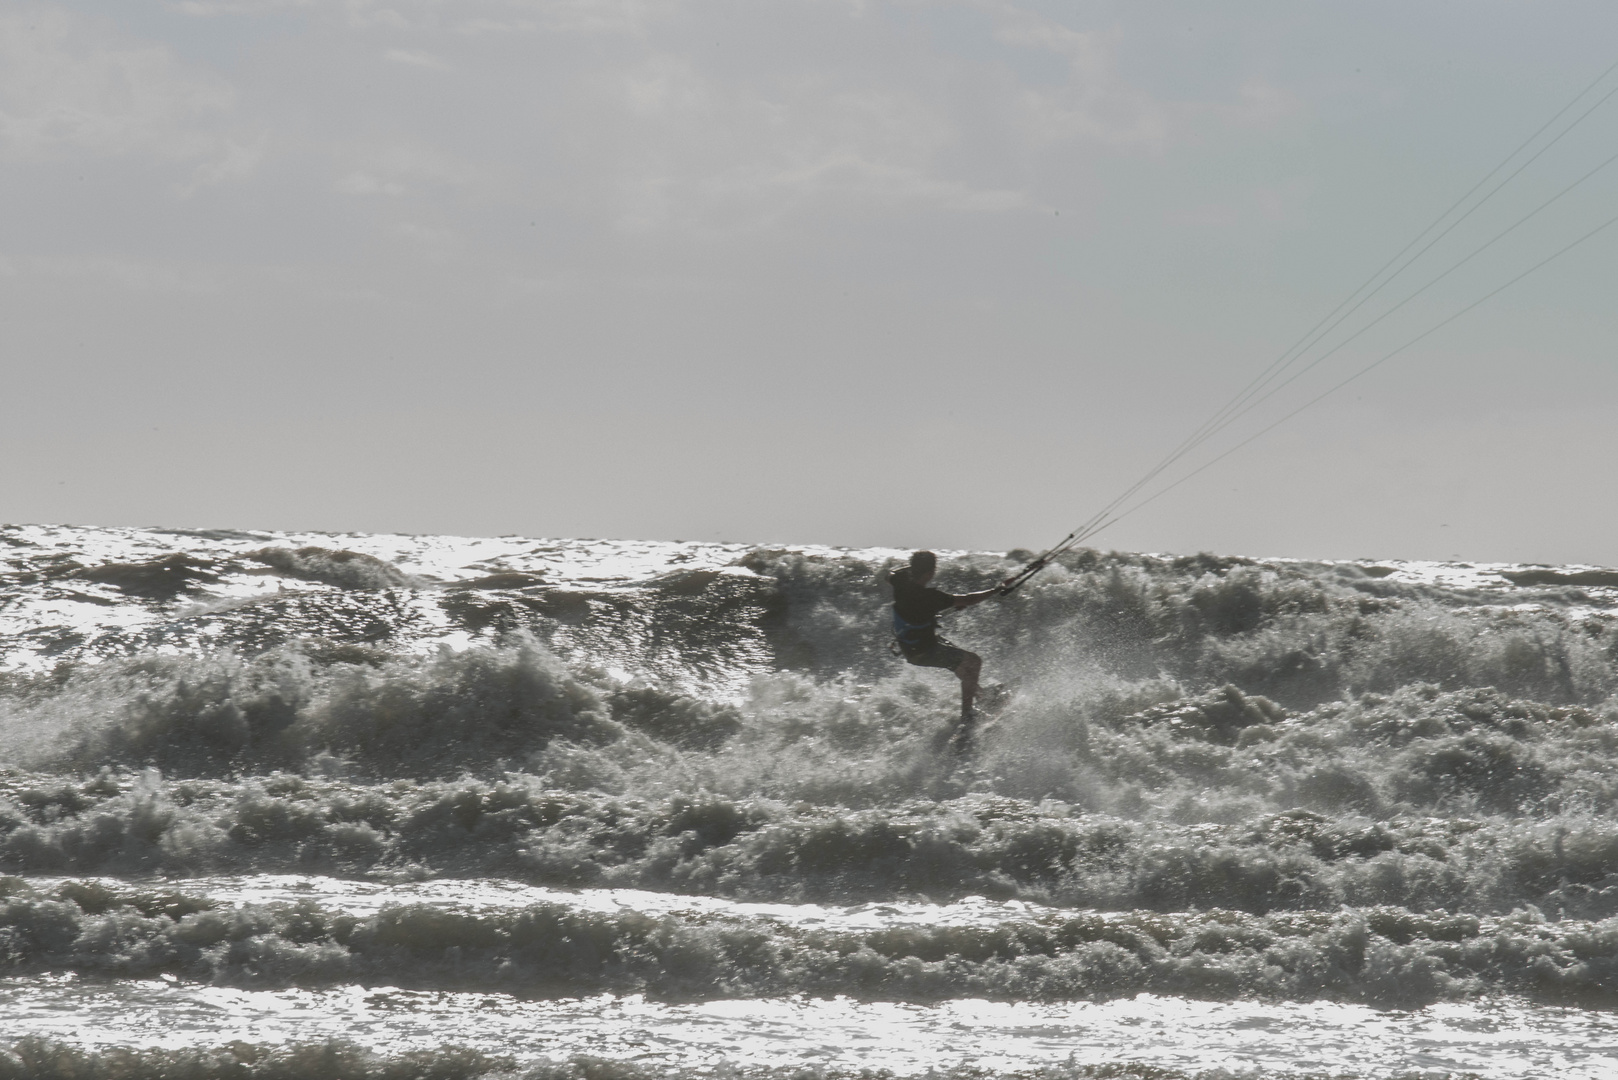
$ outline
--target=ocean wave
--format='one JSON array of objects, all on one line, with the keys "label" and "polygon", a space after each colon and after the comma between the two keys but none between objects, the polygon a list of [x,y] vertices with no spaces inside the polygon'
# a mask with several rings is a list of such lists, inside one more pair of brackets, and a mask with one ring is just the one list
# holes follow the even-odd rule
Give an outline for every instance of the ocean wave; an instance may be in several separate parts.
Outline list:
[{"label": "ocean wave", "polygon": [[[500,646],[513,636],[533,638],[569,664],[602,664],[689,691],[736,693],[755,674],[791,669],[818,679],[890,677],[899,665],[885,648],[883,575],[895,552],[500,541],[500,556],[457,565],[455,561],[497,543],[425,538],[288,536],[284,543],[106,530],[69,530],[65,541],[12,528],[2,582],[7,596],[0,637],[9,664],[42,670],[54,664],[127,658],[152,650],[198,656],[223,651],[244,655],[319,642],[421,654],[440,644]],[[1417,681],[1453,690],[1485,686],[1547,703],[1594,705],[1618,690],[1618,594],[1603,571],[1512,567],[1457,570],[1453,580],[1415,567],[1321,564],[1202,556],[1174,558],[1083,550],[1067,554],[1023,591],[956,616],[955,629],[999,672],[1024,682],[1101,675],[1128,680],[1168,680],[1195,694],[1229,683],[1297,711],[1365,692],[1390,693]],[[987,587],[1020,564],[1016,553],[961,555],[944,563],[942,585],[959,590]],[[266,569],[282,576],[277,592],[264,590]]]},{"label": "ocean wave", "polygon": [[784,673],[754,677],[743,700],[724,702],[562,661],[530,638],[419,657],[316,642],[256,654],[150,655],[12,681],[0,701],[0,743],[13,761],[47,771],[156,766],[172,776],[220,776],[279,769],[421,779],[471,772],[531,774],[560,789],[659,794],[700,791],[857,807],[984,790],[1025,799],[1056,798],[1092,811],[1151,819],[1233,821],[1295,808],[1382,818],[1425,813],[1546,815],[1611,808],[1618,799],[1618,777],[1608,765],[1618,734],[1618,700],[1559,704],[1483,688],[1452,690],[1420,682],[1295,711],[1232,684],[1191,695],[1176,680],[1054,675],[1025,683],[973,758],[961,762],[938,752],[955,716],[949,685],[906,671],[865,683]]},{"label": "ocean wave", "polygon": [[345,589],[376,590],[412,585],[412,579],[397,567],[374,556],[344,549],[333,549],[311,545],[294,549],[272,546],[247,552],[245,557],[262,564],[281,574],[303,580],[318,582]]},{"label": "ocean wave", "polygon": [[[422,1051],[379,1052],[342,1039],[273,1046],[238,1040],[225,1045],[194,1048],[87,1048],[48,1038],[32,1037],[0,1045],[0,1080],[240,1080],[704,1080],[719,1075],[736,1080],[876,1080],[894,1075],[888,1071],[803,1065],[766,1066],[725,1062],[716,1066],[664,1065],[611,1059],[583,1054],[559,1060],[531,1061],[454,1046]],[[1353,1080],[1374,1075],[1379,1080],[1476,1080],[1477,1073],[1428,1068],[1373,1073],[1339,1067],[1328,1073],[1282,1069],[1183,1069],[1153,1064],[1119,1062],[1107,1064],[1050,1064],[1004,1071],[966,1065],[926,1070],[929,1080],[1150,1080]]]},{"label": "ocean wave", "polygon": [[[542,649],[526,644],[417,658],[319,645],[273,651],[248,659],[226,651],[202,657],[151,655],[89,668],[68,679],[28,688],[1,717],[14,754],[77,769],[122,762],[149,762],[168,770],[194,774],[304,764],[321,753],[349,753],[376,770],[443,772],[531,754],[559,736],[586,743],[610,740],[647,721],[647,710],[666,700],[670,732],[695,738],[709,726],[725,727],[726,709],[651,690],[624,690],[596,671],[570,672]],[[623,723],[614,719],[613,693],[621,694]]]},{"label": "ocean wave", "polygon": [[[971,993],[1025,1002],[1153,993],[1397,1004],[1500,994],[1610,1006],[1618,902],[1618,588],[1603,568],[1327,563],[1073,551],[1012,597],[952,616],[947,632],[984,656],[989,676],[1012,684],[1010,703],[961,758],[943,751],[959,702],[948,674],[909,668],[887,650],[883,573],[902,552],[716,545],[8,527],[0,530],[0,871],[130,878],[64,893],[8,882],[6,946],[18,972],[144,977],[151,972],[241,986],[388,982],[539,993],[822,994],[922,1002]],[[322,873],[379,883],[449,877],[776,902],[928,904],[974,896],[1053,909],[991,926],[918,926],[834,932],[740,916],[604,913],[538,903],[498,914],[403,904],[387,913],[222,903],[184,884],[200,874]],[[953,554],[941,563],[942,587],[959,592],[993,585],[1028,553]],[[564,932],[595,950],[580,960],[553,937]]]},{"label": "ocean wave", "polygon": [[386,906],[373,915],[356,916],[312,904],[228,907],[177,891],[119,893],[97,883],[69,882],[44,895],[11,878],[0,911],[0,961],[10,973],[150,978],[160,974],[212,984],[259,988],[356,983],[447,990],[487,990],[542,997],[635,992],[666,1001],[806,995],[917,1002],[967,997],[1011,1001],[1103,1000],[1146,992],[1203,998],[1326,999],[1405,1007],[1501,992],[1582,1007],[1610,1006],[1618,995],[1618,920],[1550,922],[1526,909],[1492,919],[1390,908],[1254,916],[1236,912],[1072,914],[986,926],[909,926],[851,932],[724,917],[592,912],[555,904],[471,913],[430,905]]},{"label": "ocean wave", "polygon": [[505,780],[364,783],[283,774],[237,782],[102,776],[78,783],[41,775],[11,774],[0,802],[0,866],[19,873],[168,874],[315,872],[368,875],[498,877],[546,885],[634,888],[750,899],[845,903],[920,898],[941,902],[975,894],[1079,908],[1173,911],[1220,907],[1256,914],[1391,905],[1418,911],[1461,910],[1487,915],[1533,904],[1555,917],[1606,918],[1618,915],[1618,828],[1608,816],[1568,812],[1547,818],[1372,818],[1292,810],[1226,824],[1149,822],[1096,814],[1069,805],[980,794],[860,810],[704,793],[656,799],[559,790],[515,773]]}]

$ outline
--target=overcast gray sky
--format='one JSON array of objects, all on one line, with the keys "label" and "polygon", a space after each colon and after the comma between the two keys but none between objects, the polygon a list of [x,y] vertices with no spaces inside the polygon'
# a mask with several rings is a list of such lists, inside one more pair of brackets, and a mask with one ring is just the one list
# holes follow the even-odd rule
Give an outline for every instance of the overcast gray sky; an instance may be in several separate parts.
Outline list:
[{"label": "overcast gray sky", "polygon": [[[88,523],[985,547],[1044,546],[1119,493],[1618,57],[1618,4],[1587,2],[1237,2],[418,0],[8,0],[0,20],[0,520]],[[1618,460],[1618,228],[1613,228],[1122,522],[1096,541],[1119,548],[1328,557],[1426,557],[1618,564],[1612,464]],[[1585,184],[1299,381],[1300,401],[1437,323],[1618,211],[1617,166]],[[1396,299],[1618,150],[1617,97],[1522,174],[1386,294]]]}]

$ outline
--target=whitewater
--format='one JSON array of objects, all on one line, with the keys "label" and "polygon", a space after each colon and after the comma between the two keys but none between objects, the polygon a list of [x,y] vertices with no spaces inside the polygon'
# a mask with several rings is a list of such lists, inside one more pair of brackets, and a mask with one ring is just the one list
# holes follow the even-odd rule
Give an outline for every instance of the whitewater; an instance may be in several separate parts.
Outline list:
[{"label": "whitewater", "polygon": [[[945,751],[958,693],[948,673],[908,667],[889,653],[884,575],[907,551],[708,543],[0,526],[0,1077],[517,1077],[594,1080],[682,1077],[1411,1078],[1618,1077],[1618,571],[1592,566],[1293,560],[1073,550],[1012,596],[952,616],[946,630],[1015,694],[971,756]],[[1031,555],[941,551],[939,587],[962,593],[993,586]]]}]

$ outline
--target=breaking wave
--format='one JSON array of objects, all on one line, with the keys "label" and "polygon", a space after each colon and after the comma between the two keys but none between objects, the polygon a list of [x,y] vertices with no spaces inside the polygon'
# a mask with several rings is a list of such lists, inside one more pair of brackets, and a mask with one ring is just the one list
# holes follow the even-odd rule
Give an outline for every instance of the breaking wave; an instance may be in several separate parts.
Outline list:
[{"label": "breaking wave", "polygon": [[[538,1063],[457,1047],[387,1054],[341,1040],[278,1046],[235,1041],[223,1046],[198,1049],[90,1050],[49,1039],[27,1038],[0,1050],[0,1080],[37,1080],[69,1076],[79,1080],[287,1080],[697,1080],[715,1075],[712,1068],[651,1065],[582,1055]],[[1280,1070],[1182,1069],[1152,1065],[1067,1063],[998,1073],[966,1066],[929,1072],[937,1080],[989,1080],[998,1075],[1028,1080],[1323,1080],[1323,1074]],[[735,1080],[872,1080],[873,1071],[801,1066],[726,1065],[722,1074]],[[1393,1080],[1467,1080],[1467,1075],[1425,1069],[1394,1076]]]},{"label": "breaking wave", "polygon": [[[1402,1006],[1485,997],[1607,1008],[1618,1003],[1618,578],[1599,568],[1324,564],[1075,551],[1009,600],[963,613],[949,631],[1014,688],[1010,704],[965,759],[943,751],[955,710],[953,680],[901,664],[886,650],[881,577],[898,553],[676,545],[8,529],[0,709],[0,873],[0,971],[9,977],[168,978],[231,987],[388,985],[525,995],[642,994],[661,1000],[812,995],[913,1002],[973,997],[1034,1002],[1162,995]],[[222,902],[185,885],[212,874],[331,874],[377,881],[477,879],[792,904],[944,903],[974,896],[1036,905],[1037,913],[986,926],[926,925],[819,930],[741,914],[600,913],[544,903],[506,911]],[[377,1058],[336,1046],[241,1050],[232,1075],[279,1075],[305,1054],[327,1054],[338,1075],[475,1075],[540,1067],[480,1057]],[[52,1054],[89,1076],[113,1067],[86,1050],[34,1041],[0,1055],[0,1075],[36,1075]],[[993,584],[1027,553],[948,558],[943,587],[964,592]],[[167,1067],[156,1049],[118,1075]]]}]

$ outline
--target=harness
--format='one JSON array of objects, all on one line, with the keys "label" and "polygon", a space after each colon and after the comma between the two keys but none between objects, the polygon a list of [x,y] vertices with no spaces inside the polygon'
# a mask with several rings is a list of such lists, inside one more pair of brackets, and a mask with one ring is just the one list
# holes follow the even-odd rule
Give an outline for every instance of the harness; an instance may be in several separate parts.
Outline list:
[{"label": "harness", "polygon": [[938,633],[937,615],[919,623],[909,621],[900,615],[898,609],[899,589],[895,584],[895,604],[892,610],[892,630],[893,638],[889,645],[889,652],[895,656],[902,656],[908,659],[919,651],[930,649],[936,644],[948,644]]},{"label": "harness", "polygon": [[915,647],[925,644],[925,635],[929,633],[936,634],[937,626],[936,619],[920,624],[911,623],[903,619],[895,609],[892,616],[893,632],[896,643],[901,647]]}]

